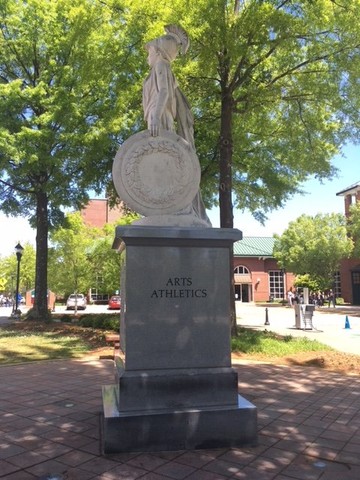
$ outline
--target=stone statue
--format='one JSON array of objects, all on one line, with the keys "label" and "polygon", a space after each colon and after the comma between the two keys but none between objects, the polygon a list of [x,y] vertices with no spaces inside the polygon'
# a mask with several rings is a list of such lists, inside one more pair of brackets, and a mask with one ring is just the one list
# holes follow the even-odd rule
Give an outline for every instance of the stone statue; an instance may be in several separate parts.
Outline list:
[{"label": "stone statue", "polygon": [[[193,122],[193,116],[187,99],[180,89],[171,68],[171,62],[175,60],[179,52],[185,54],[189,47],[189,39],[187,34],[181,27],[174,25],[167,25],[165,28],[166,34],[151,41],[145,45],[148,55],[148,62],[151,70],[143,85],[143,103],[144,117],[152,136],[158,136],[162,130],[169,131],[174,131],[188,142],[191,149],[195,152]],[[178,214],[190,213],[191,208],[193,214],[200,218],[211,228],[211,223],[207,216],[200,192],[198,192],[190,208],[179,211]],[[175,130],[175,120],[177,126]]]},{"label": "stone statue", "polygon": [[161,128],[171,131],[175,131],[174,124],[175,118],[179,125],[179,132],[191,145],[194,149],[193,132],[193,119],[190,107],[187,100],[180,90],[171,69],[171,63],[177,56],[180,47],[182,54],[186,53],[189,45],[189,41],[185,32],[178,27],[170,26],[164,27],[168,33],[146,44],[145,48],[148,50],[148,63],[151,68],[150,73],[144,82],[143,91],[143,101],[144,117],[148,125],[149,130],[153,136],[158,136]]},{"label": "stone statue", "polygon": [[189,40],[185,31],[176,25],[165,26],[166,34],[146,44],[150,72],[143,85],[143,102],[144,116],[148,126],[148,130],[140,132],[127,139],[119,149],[114,160],[113,169],[113,180],[119,196],[131,209],[145,216],[133,224],[142,225],[188,227],[211,227],[199,190],[201,174],[200,166],[195,150],[193,128],[193,118],[189,103],[179,88],[170,64],[177,56],[179,52],[186,53],[189,46]]}]

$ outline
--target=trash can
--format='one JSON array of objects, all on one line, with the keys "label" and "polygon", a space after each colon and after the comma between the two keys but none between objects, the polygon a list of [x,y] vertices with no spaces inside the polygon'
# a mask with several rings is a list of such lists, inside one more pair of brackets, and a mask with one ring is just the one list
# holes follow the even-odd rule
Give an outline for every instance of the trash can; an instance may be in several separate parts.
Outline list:
[{"label": "trash can", "polygon": [[315,308],[315,306],[311,304],[307,304],[309,305],[303,305],[303,317],[304,329],[313,329],[312,319]]},{"label": "trash can", "polygon": [[294,305],[295,317],[295,327],[298,329],[313,329],[312,320],[313,315],[315,308],[315,306],[311,304],[296,304]]}]

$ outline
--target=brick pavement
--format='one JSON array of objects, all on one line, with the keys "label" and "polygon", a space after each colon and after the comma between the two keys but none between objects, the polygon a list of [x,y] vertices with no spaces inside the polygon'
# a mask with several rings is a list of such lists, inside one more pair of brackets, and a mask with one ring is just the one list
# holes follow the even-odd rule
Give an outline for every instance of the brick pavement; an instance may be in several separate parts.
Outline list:
[{"label": "brick pavement", "polygon": [[243,448],[190,451],[102,455],[100,449],[101,384],[113,383],[113,364],[111,360],[86,359],[79,361],[56,361],[0,367],[0,478],[8,480],[184,480],[222,480],[233,479],[266,480],[360,480],[360,377],[343,375],[312,368],[290,367],[256,363],[237,363],[240,393],[255,404],[258,409],[259,445],[254,448]]}]

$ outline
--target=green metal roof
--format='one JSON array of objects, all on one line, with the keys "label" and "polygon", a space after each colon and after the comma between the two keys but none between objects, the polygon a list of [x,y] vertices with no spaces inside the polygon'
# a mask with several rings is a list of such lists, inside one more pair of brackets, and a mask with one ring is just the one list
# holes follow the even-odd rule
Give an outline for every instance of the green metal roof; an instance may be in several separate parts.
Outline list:
[{"label": "green metal roof", "polygon": [[234,256],[249,257],[273,257],[273,250],[275,239],[272,237],[243,237],[243,239],[238,241],[234,243]]}]

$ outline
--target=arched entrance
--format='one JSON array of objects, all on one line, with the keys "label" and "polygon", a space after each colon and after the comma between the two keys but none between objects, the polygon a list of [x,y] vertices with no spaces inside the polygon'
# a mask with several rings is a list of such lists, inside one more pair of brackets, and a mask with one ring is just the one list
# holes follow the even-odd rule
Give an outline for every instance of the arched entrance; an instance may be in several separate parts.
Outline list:
[{"label": "arched entrance", "polygon": [[247,303],[252,301],[252,283],[251,274],[248,268],[241,265],[234,268],[234,276],[235,296],[235,300]]}]

